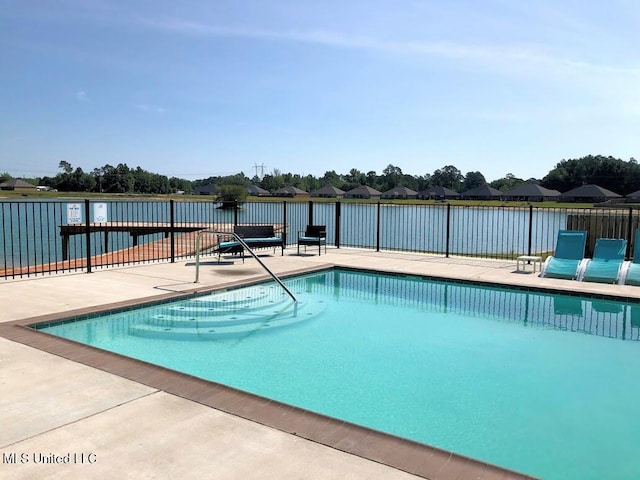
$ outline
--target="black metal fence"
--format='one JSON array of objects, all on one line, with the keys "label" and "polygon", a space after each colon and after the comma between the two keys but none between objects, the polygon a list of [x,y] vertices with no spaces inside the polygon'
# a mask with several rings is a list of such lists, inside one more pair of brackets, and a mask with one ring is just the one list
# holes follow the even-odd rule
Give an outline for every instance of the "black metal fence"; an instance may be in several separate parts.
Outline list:
[{"label": "black metal fence", "polygon": [[[640,226],[640,212],[629,208],[598,208],[584,209],[508,206],[453,206],[449,204],[336,202],[251,202],[229,205],[209,201],[99,200],[0,201],[0,217],[3,227],[0,239],[0,278],[4,279],[71,271],[82,271],[148,262],[170,261],[195,256],[195,237],[201,229],[230,229],[237,224],[273,224],[282,236],[287,246],[295,246],[299,232],[308,224],[326,225],[329,246],[427,253],[446,256],[466,256],[500,259],[513,259],[521,254],[546,256],[553,251],[558,231],[564,229],[588,231],[587,256],[591,256],[596,238],[624,238],[628,240],[627,259],[632,256],[635,233]],[[205,253],[214,245],[205,243]]]}]

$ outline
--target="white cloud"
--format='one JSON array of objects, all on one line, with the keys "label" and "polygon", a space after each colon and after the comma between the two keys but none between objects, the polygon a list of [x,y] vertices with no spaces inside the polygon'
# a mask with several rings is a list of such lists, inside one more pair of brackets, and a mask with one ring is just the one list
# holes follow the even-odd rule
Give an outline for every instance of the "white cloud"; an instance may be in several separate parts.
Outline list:
[{"label": "white cloud", "polygon": [[333,47],[377,51],[398,54],[482,62],[496,66],[502,66],[513,69],[518,63],[529,70],[533,67],[552,68],[563,71],[597,71],[608,74],[629,74],[635,76],[640,75],[640,67],[621,67],[595,63],[551,53],[544,47],[528,44],[502,45],[480,44],[446,41],[414,41],[380,40],[369,36],[348,34],[326,30],[294,30],[282,31],[256,28],[228,27],[172,18],[147,19],[142,22],[149,28],[186,35],[199,36],[248,38],[306,43]]},{"label": "white cloud", "polygon": [[[229,27],[171,17],[147,17],[143,22],[144,27],[175,34],[198,37],[242,38],[282,42],[305,43],[319,46],[375,52],[407,59],[416,62],[429,62],[433,60],[445,60],[459,68],[485,71],[504,77],[517,78],[529,84],[538,84],[542,89],[548,86],[570,92],[580,91],[591,101],[601,103],[602,108],[632,116],[638,116],[638,94],[633,93],[640,80],[640,66],[634,61],[609,58],[605,55],[591,55],[589,49],[582,50],[571,48],[564,42],[557,43],[513,42],[496,41],[480,42],[445,40],[413,40],[381,39],[371,35],[345,33],[325,29],[285,30],[244,27]],[[577,37],[583,38],[584,29],[574,25]]]},{"label": "white cloud", "polygon": [[81,90],[79,92],[78,90],[75,94],[76,99],[81,102],[84,102],[88,100],[88,96],[86,92],[87,91]]}]

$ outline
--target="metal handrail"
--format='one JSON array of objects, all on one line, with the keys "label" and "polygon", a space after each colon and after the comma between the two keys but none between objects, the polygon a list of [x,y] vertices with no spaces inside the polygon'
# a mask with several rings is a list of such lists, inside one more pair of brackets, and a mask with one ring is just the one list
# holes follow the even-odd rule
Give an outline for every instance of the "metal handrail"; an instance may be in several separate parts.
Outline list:
[{"label": "metal handrail", "polygon": [[250,253],[267,272],[285,291],[292,299],[297,304],[297,300],[293,293],[284,284],[259,258],[255,253],[237,233],[231,232],[212,230],[202,230],[197,235],[195,244],[196,256],[196,277],[194,283],[199,283],[200,243],[201,237],[205,234],[212,234],[233,236],[242,246],[245,249]]}]

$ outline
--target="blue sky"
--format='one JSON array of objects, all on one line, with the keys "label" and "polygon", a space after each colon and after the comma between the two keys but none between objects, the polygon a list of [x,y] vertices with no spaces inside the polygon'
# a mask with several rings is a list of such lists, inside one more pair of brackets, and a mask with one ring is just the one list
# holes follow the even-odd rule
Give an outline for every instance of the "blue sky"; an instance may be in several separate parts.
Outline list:
[{"label": "blue sky", "polygon": [[87,170],[107,164],[123,163],[169,176],[191,179],[242,172],[253,177],[255,165],[264,165],[265,174],[278,171],[322,176],[327,169],[346,174],[351,168],[379,173],[390,163],[415,176],[452,164],[463,172],[480,170],[490,182],[510,172],[521,178],[542,177],[561,160],[597,153],[624,159],[640,156],[640,5],[636,0],[394,0],[305,1],[301,0],[170,0],[4,0],[0,13],[0,171],[27,177],[57,174],[60,159]]}]

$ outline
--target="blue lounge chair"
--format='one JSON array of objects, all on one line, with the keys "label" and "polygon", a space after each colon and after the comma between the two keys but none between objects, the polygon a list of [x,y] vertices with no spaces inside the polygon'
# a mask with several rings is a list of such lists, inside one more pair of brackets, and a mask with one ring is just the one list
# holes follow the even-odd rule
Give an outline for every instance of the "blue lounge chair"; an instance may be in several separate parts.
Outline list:
[{"label": "blue lounge chair", "polygon": [[627,241],[623,239],[613,239],[599,238],[596,243],[593,258],[587,262],[582,276],[581,280],[590,282],[609,283],[617,283],[620,277],[620,272],[626,253]]},{"label": "blue lounge chair", "polygon": [[579,275],[584,257],[586,242],[586,231],[580,231],[560,230],[558,234],[554,256],[547,257],[541,273],[542,277],[566,279],[576,279]]},{"label": "blue lounge chair", "polygon": [[627,285],[631,285],[640,286],[640,230],[637,230],[636,233],[634,246],[633,261],[624,262],[621,271],[620,279],[619,283]]}]

